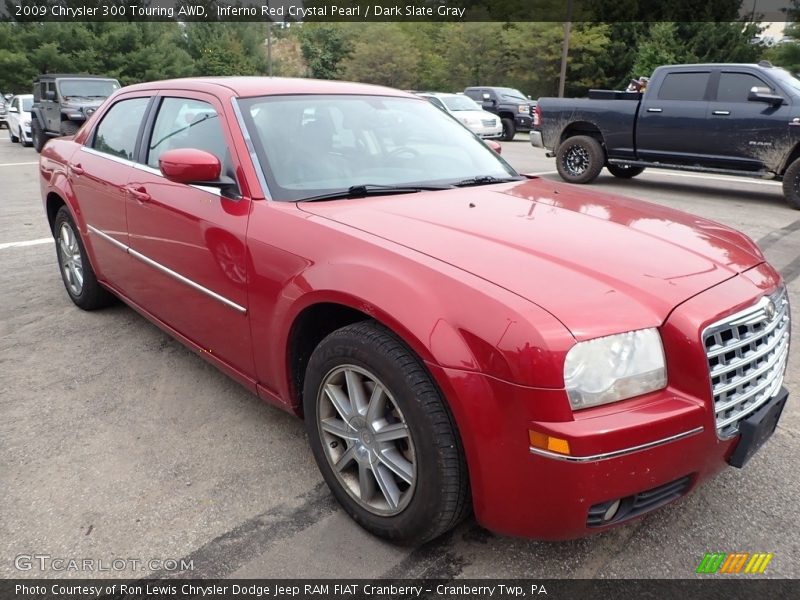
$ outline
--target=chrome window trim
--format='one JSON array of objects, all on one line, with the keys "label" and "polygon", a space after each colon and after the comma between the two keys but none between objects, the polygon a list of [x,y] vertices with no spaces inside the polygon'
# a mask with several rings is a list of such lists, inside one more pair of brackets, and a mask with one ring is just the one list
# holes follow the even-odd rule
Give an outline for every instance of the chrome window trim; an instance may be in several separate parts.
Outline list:
[{"label": "chrome window trim", "polygon": [[100,230],[91,225],[87,225],[88,230],[144,263],[168,275],[194,289],[243,314],[247,314],[247,309],[223,296],[180,274],[139,252],[122,243]]},{"label": "chrome window trim", "polygon": [[614,451],[587,456],[582,456],[564,455],[533,447],[529,447],[530,453],[564,461],[581,463],[584,462],[591,462],[610,459],[630,454],[663,445],[693,436],[704,431],[704,427],[700,426],[691,430],[687,431],[655,441]]},{"label": "chrome window trim", "polygon": [[93,155],[109,159],[110,160],[126,166],[131,167],[135,166],[135,163],[133,161],[119,157],[115,155],[98,151],[93,148],[86,146],[82,146],[80,151]]},{"label": "chrome window trim", "polygon": [[261,165],[256,153],[252,140],[245,124],[237,98],[233,97],[231,101],[234,113],[254,168],[261,187],[264,198],[268,200],[274,200],[271,194]]}]

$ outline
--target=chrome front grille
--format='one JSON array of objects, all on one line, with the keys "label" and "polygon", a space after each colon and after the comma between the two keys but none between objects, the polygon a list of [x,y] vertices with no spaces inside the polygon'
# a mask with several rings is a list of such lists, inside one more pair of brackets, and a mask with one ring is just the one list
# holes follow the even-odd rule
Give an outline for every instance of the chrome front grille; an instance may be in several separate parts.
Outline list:
[{"label": "chrome front grille", "polygon": [[716,425],[718,436],[724,440],[738,433],[739,423],[771,398],[780,390],[787,362],[790,333],[790,312],[786,289],[782,287],[772,295],[763,297],[753,306],[730,316],[709,326],[703,333],[703,340],[707,357],[715,410]]},{"label": "chrome front grille", "polygon": [[496,125],[496,120],[494,119],[489,119],[485,120],[482,120],[482,125],[485,127],[495,127]]}]

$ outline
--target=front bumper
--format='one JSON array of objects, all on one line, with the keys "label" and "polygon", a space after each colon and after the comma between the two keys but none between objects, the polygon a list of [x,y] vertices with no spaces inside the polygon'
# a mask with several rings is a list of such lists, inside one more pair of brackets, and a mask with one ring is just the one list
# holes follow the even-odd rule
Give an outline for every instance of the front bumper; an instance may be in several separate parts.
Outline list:
[{"label": "front bumper", "polygon": [[476,135],[484,139],[493,139],[502,137],[503,130],[499,118],[497,121],[497,125],[493,127],[487,127],[480,125],[469,125],[468,128]]},{"label": "front bumper", "polygon": [[21,137],[23,141],[27,143],[32,142],[32,134],[31,129],[32,128],[28,127],[27,128],[23,126],[20,131]]},{"label": "front bumper", "polygon": [[516,130],[521,132],[530,131],[532,127],[532,117],[528,115],[520,114],[515,116],[515,122]]},{"label": "front bumper", "polygon": [[[572,413],[572,420],[553,420],[567,399],[563,390],[526,388],[480,374],[448,369],[433,370],[450,402],[463,439],[469,467],[476,517],[483,526],[500,533],[550,540],[570,539],[601,531],[642,515],[680,497],[724,468],[741,438],[720,439],[717,433],[708,369],[701,333],[708,324],[750,305],[779,282],[779,275],[764,263],[677,306],[661,329],[669,376],[668,388],[640,397]],[[569,441],[570,456],[532,448],[527,437],[531,430]],[[629,508],[616,519],[602,520],[603,509],[618,500]],[[769,443],[759,451],[769,453]]]}]

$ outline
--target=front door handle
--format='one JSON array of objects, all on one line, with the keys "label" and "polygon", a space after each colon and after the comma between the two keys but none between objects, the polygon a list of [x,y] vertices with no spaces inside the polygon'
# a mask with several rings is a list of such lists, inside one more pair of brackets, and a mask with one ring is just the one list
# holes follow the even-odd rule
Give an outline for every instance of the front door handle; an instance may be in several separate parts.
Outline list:
[{"label": "front door handle", "polygon": [[648,107],[647,112],[656,113],[661,113],[663,109],[659,108],[649,108]]},{"label": "front door handle", "polygon": [[70,170],[76,175],[82,175],[86,172],[85,171],[80,164],[76,164],[78,165],[70,165]]},{"label": "front door handle", "polygon": [[713,110],[713,115],[722,116],[726,116],[730,115],[730,111],[724,110],[715,110],[714,112]]},{"label": "front door handle", "polygon": [[147,193],[145,188],[142,186],[126,186],[125,191],[132,196],[139,202],[147,202],[151,200],[151,196]]}]

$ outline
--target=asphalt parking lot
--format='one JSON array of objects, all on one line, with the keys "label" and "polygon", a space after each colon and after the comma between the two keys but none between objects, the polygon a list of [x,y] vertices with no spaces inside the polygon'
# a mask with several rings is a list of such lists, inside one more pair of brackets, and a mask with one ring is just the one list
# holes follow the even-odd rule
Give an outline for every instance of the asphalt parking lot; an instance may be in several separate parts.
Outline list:
[{"label": "asphalt parking lot", "polygon": [[[76,576],[80,573],[16,569],[15,556],[36,554],[79,559],[191,560],[193,570],[178,575],[205,577],[616,577],[691,578],[705,552],[774,552],[766,576],[800,578],[800,537],[797,517],[800,506],[800,350],[792,353],[785,383],[792,394],[776,434],[743,470],[728,469],[690,496],[631,524],[593,537],[565,543],[547,543],[496,536],[469,520],[447,536],[418,549],[394,547],[371,537],[354,524],[332,500],[308,449],[301,421],[263,403],[133,311],[121,305],[90,314],[73,307],[63,289],[40,200],[35,151],[9,142],[6,130],[0,131],[0,550],[0,578]],[[800,213],[785,205],[778,183],[724,177],[649,171],[631,181],[618,180],[604,172],[593,187],[682,209],[743,230],[760,243],[770,261],[786,278],[793,306],[800,307]],[[526,134],[503,144],[503,156],[520,171],[556,180],[554,161],[529,145]],[[119,577],[166,575],[166,570],[142,568],[102,573]],[[798,349],[800,328],[794,327],[793,346]],[[555,482],[541,481],[544,490]]]}]

